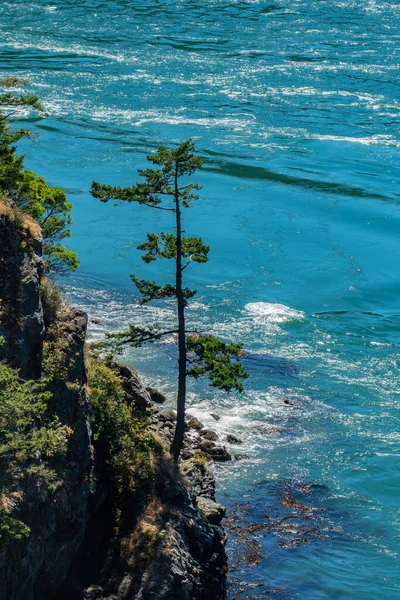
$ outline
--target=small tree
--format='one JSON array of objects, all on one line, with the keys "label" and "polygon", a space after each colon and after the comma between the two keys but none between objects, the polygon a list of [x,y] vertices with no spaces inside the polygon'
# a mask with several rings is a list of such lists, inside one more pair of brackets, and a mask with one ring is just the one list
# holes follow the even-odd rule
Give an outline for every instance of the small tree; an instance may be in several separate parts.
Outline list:
[{"label": "small tree", "polygon": [[[48,185],[44,178],[24,169],[24,156],[16,156],[17,143],[22,139],[33,137],[29,129],[16,129],[11,126],[10,118],[22,108],[29,108],[38,112],[42,115],[46,114],[37,96],[18,94],[8,91],[0,95],[0,193],[6,196],[25,212],[29,214],[36,219],[41,227],[44,242],[43,249],[47,271],[62,273],[69,270],[75,270],[79,264],[78,256],[62,244],[63,240],[71,236],[69,228],[72,224],[71,211],[72,205],[68,201],[65,193],[62,189]],[[13,76],[0,80],[0,86],[3,90],[23,85],[28,83]]]},{"label": "small tree", "polygon": [[184,272],[191,262],[204,263],[208,261],[209,247],[198,237],[183,237],[182,210],[188,208],[199,197],[197,193],[201,188],[197,183],[183,184],[181,178],[190,176],[203,165],[203,160],[194,154],[194,143],[190,138],[173,151],[161,146],[155,155],[148,156],[148,160],[156,167],[137,171],[144,180],[132,186],[123,188],[93,182],[90,190],[92,195],[102,201],[134,202],[151,208],[170,212],[175,217],[175,233],[147,233],[147,241],[137,247],[143,252],[142,258],[146,264],[158,259],[172,259],[175,263],[175,279],[173,283],[162,286],[153,281],[143,280],[132,274],[131,278],[141,295],[138,303],[145,304],[154,300],[175,298],[177,308],[177,329],[167,330],[156,324],[149,328],[130,325],[128,330],[117,334],[108,334],[106,344],[118,350],[127,345],[138,347],[147,342],[154,342],[176,333],[178,342],[178,372],[177,423],[171,449],[174,459],[178,460],[184,439],[186,392],[186,379],[188,375],[193,377],[208,376],[211,385],[228,391],[234,388],[242,392],[243,386],[240,380],[249,376],[239,361],[242,352],[240,344],[229,344],[211,335],[186,330],[185,312],[188,302],[197,292],[184,286],[183,279]]}]

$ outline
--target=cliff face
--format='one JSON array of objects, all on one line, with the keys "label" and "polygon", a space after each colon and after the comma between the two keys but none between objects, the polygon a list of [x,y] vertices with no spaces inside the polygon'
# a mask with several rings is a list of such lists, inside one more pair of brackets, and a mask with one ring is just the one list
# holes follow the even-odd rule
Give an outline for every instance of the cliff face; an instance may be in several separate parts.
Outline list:
[{"label": "cliff face", "polygon": [[[70,565],[84,537],[89,491],[89,475],[93,460],[90,438],[90,430],[83,349],[87,323],[86,314],[70,309],[64,311],[62,319],[58,325],[60,339],[68,351],[65,357],[63,380],[55,379],[51,385],[52,397],[49,408],[52,415],[57,416],[61,424],[71,429],[67,453],[56,458],[51,466],[55,476],[48,485],[23,470],[14,474],[12,484],[13,493],[19,496],[19,518],[30,527],[31,533],[27,539],[13,541],[0,555],[0,600],[29,600],[34,597],[43,598],[57,590],[69,571]],[[44,341],[46,335],[45,318],[40,293],[40,283],[43,276],[40,233],[34,223],[18,214],[18,220],[8,213],[0,216],[0,263],[1,333],[5,339],[2,351],[24,378],[36,378],[40,376]],[[7,465],[3,461],[0,467],[3,482]]]},{"label": "cliff face", "polygon": [[[53,369],[49,413],[71,429],[67,451],[53,459],[51,467],[55,475],[50,485],[40,485],[23,470],[13,476],[13,489],[19,499],[19,517],[30,527],[31,533],[27,538],[13,541],[0,551],[0,600],[83,600],[88,597],[115,600],[217,600],[225,597],[224,589],[226,566],[225,535],[220,523],[224,513],[223,507],[215,503],[213,478],[204,465],[194,458],[195,448],[188,443],[185,452],[186,462],[178,469],[165,450],[153,456],[153,478],[139,484],[124,506],[115,505],[115,492],[105,473],[101,457],[93,453],[91,433],[91,407],[87,387],[84,351],[87,317],[82,311],[65,307],[58,311],[56,323],[49,324],[46,303],[41,301],[41,286],[43,275],[40,232],[35,223],[0,205],[0,333],[6,341],[1,347],[2,356],[21,372],[23,378],[39,378],[46,364]],[[173,425],[171,413],[161,413],[151,399],[152,393],[143,387],[134,373],[126,367],[115,366],[122,383],[126,400],[134,411],[145,411],[160,445],[167,449]],[[5,465],[0,463],[0,485],[5,481]],[[118,531],[114,527],[118,516]]]},{"label": "cliff face", "polygon": [[6,345],[4,349],[12,363],[19,367],[23,376],[35,378],[40,375],[41,348],[45,330],[43,312],[40,295],[40,282],[43,272],[41,233],[36,223],[0,199],[0,332],[6,340]]}]

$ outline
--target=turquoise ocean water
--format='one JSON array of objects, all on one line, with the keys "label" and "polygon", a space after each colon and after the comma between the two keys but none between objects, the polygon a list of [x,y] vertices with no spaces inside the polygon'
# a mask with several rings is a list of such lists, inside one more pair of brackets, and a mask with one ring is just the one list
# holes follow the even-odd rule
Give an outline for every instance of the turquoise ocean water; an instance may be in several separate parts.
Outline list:
[{"label": "turquoise ocean water", "polygon": [[[251,458],[215,467],[219,499],[227,505],[236,526],[258,525],[249,541],[229,530],[228,549],[231,557],[230,600],[261,598],[316,600],[393,600],[400,598],[399,429],[400,254],[399,235],[400,3],[396,0],[287,0],[273,1],[197,0],[14,0],[0,3],[0,73],[30,77],[32,90],[39,94],[51,115],[45,119],[26,115],[40,140],[23,144],[28,166],[69,191],[75,222],[71,247],[80,253],[81,269],[64,284],[70,300],[90,311],[92,337],[130,322],[172,321],[174,308],[168,303],[140,309],[128,273],[147,274],[135,249],[147,231],[164,231],[171,225],[165,214],[127,206],[101,205],[87,191],[92,180],[124,185],[135,181],[136,168],[145,166],[145,156],[159,144],[172,145],[191,136],[207,163],[196,179],[203,185],[202,197],[186,216],[186,232],[201,236],[212,246],[210,262],[187,270],[188,283],[199,289],[188,320],[244,344],[250,378],[242,395],[220,393],[200,383],[190,386],[190,411],[223,436],[234,431],[245,443],[229,450],[246,454]],[[163,388],[174,403],[174,348],[167,344],[129,353],[127,360],[140,369],[145,380]],[[153,278],[167,281],[167,265],[151,266]]]}]

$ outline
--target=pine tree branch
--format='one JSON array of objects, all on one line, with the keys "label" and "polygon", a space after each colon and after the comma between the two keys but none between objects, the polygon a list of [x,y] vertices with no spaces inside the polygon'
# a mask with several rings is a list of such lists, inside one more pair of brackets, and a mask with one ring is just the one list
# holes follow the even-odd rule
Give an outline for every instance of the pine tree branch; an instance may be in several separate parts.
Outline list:
[{"label": "pine tree branch", "polygon": [[[145,202],[140,202],[140,204],[153,208],[160,210],[171,212],[176,212],[174,208],[161,207],[161,206],[149,204]],[[158,193],[160,193],[159,191]]]}]

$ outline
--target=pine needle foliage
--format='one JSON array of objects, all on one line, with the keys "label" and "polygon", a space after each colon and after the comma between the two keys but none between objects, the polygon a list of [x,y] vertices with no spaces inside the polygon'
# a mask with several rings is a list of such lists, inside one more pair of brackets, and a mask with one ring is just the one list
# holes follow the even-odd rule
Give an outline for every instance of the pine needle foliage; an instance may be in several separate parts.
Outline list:
[{"label": "pine needle foliage", "polygon": [[[21,109],[27,109],[35,111],[46,117],[46,113],[37,96],[20,94],[14,91],[8,91],[0,94],[0,195],[4,195],[17,205],[20,209],[37,220],[41,228],[43,237],[43,251],[46,264],[47,272],[65,273],[78,267],[79,261],[76,254],[64,246],[63,241],[71,236],[70,228],[72,224],[71,212],[72,204],[68,202],[65,192],[61,189],[49,185],[44,178],[24,169],[24,156],[18,156],[16,152],[18,142],[24,138],[32,139],[32,133],[28,129],[12,127],[11,119],[21,114]],[[0,81],[0,90],[21,87],[29,82],[13,77],[8,77]]]},{"label": "pine needle foliage", "polygon": [[177,423],[171,449],[174,459],[178,460],[183,442],[185,424],[186,382],[187,376],[198,377],[204,375],[208,377],[211,385],[227,391],[234,389],[242,391],[243,387],[241,380],[249,376],[240,363],[241,345],[229,344],[213,336],[186,330],[185,309],[197,291],[183,286],[184,273],[191,262],[207,263],[210,247],[199,237],[185,237],[182,226],[183,210],[191,207],[193,202],[198,199],[201,188],[197,183],[187,183],[187,179],[203,166],[203,159],[195,155],[194,142],[190,139],[183,142],[174,150],[160,146],[155,154],[147,157],[154,167],[138,170],[141,181],[129,187],[120,187],[93,182],[90,191],[93,196],[103,202],[112,201],[116,204],[127,202],[139,204],[151,208],[170,212],[174,220],[174,232],[148,233],[146,241],[137,247],[143,252],[142,259],[147,265],[158,259],[173,260],[175,275],[173,283],[161,285],[154,281],[143,280],[133,273],[130,277],[140,293],[139,304],[166,299],[175,299],[177,311],[177,328],[171,331],[157,324],[147,328],[130,325],[127,330],[116,334],[109,334],[106,339],[105,347],[118,352],[127,345],[138,347],[145,343],[153,343],[175,333],[178,344],[178,374]]},{"label": "pine needle foliage", "polygon": [[38,486],[51,485],[55,478],[55,473],[50,467],[49,461],[57,455],[66,451],[69,437],[72,432],[67,426],[62,425],[58,419],[50,417],[47,412],[51,394],[47,389],[47,381],[22,381],[17,371],[0,362],[0,529],[0,548],[15,540],[28,536],[30,531],[29,526],[18,517],[18,502],[21,498],[19,485],[27,475]]}]

